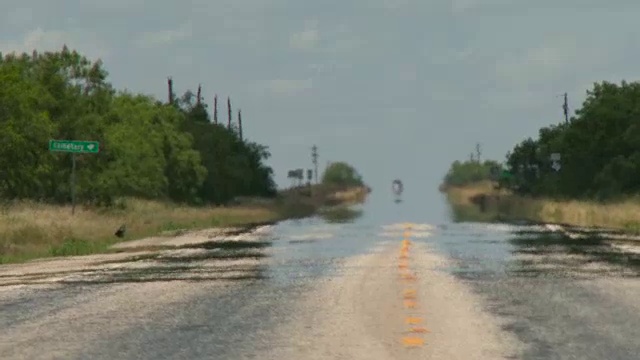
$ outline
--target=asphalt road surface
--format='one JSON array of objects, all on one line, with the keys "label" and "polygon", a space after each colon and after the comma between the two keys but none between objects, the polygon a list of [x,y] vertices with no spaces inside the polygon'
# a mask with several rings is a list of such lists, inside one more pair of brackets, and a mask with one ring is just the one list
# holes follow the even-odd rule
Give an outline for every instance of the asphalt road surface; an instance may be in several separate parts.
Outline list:
[{"label": "asphalt road surface", "polygon": [[174,239],[153,239],[177,247],[150,251],[147,243],[132,244],[124,253],[32,262],[24,265],[0,266],[0,359],[444,359],[637,359],[640,352],[640,247],[630,243],[576,239],[549,232],[543,227],[448,222],[446,216],[420,216],[417,207],[391,201],[366,205],[363,216],[344,223],[329,223],[319,218],[286,222],[242,235],[201,232]]}]

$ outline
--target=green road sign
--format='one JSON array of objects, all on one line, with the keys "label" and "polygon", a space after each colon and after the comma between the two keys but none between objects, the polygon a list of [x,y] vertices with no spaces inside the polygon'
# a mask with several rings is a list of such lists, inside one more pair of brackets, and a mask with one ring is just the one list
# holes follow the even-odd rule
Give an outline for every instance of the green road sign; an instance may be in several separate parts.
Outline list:
[{"label": "green road sign", "polygon": [[60,152],[83,153],[99,153],[99,142],[95,141],[86,141],[64,140],[49,140],[49,150],[53,152]]},{"label": "green road sign", "polygon": [[513,176],[509,171],[505,170],[503,170],[501,174],[501,178],[505,179],[509,179],[513,177]]}]

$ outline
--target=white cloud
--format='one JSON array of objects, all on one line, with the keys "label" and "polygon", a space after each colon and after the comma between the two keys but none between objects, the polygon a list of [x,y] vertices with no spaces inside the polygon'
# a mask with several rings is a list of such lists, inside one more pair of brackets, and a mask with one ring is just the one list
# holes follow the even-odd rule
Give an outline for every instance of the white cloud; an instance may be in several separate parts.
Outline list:
[{"label": "white cloud", "polygon": [[75,31],[50,30],[46,31],[39,27],[23,35],[23,39],[0,43],[0,51],[4,53],[9,53],[13,52],[20,53],[24,52],[31,53],[34,49],[39,52],[52,51],[60,51],[65,44],[70,50],[76,50],[82,54],[94,60],[101,58],[103,60],[109,56],[109,51],[106,45],[95,36],[88,32],[79,30]]},{"label": "white cloud", "polygon": [[134,42],[138,47],[148,48],[151,47],[166,46],[191,37],[193,32],[191,23],[186,23],[176,29],[163,30],[157,31],[149,31],[141,33],[137,36]]},{"label": "white cloud", "polygon": [[305,27],[305,29],[299,32],[294,33],[290,36],[289,43],[290,47],[295,49],[304,50],[312,50],[316,49],[319,44],[320,36],[319,31],[317,28],[317,21],[309,21]]}]

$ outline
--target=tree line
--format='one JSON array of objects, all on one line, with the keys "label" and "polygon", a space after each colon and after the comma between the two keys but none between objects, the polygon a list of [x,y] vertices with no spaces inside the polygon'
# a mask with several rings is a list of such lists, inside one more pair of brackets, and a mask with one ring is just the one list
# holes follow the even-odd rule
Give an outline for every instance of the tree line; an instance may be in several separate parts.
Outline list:
[{"label": "tree line", "polygon": [[489,160],[482,161],[471,159],[466,161],[454,161],[451,165],[449,170],[445,176],[443,182],[443,186],[464,186],[486,180],[490,180],[493,178],[491,173],[493,168],[502,166],[497,161]]},{"label": "tree line", "polygon": [[48,140],[55,139],[100,141],[100,151],[96,154],[76,154],[78,201],[108,206],[117,198],[130,196],[195,204],[223,204],[238,196],[274,196],[276,192],[272,169],[264,163],[271,156],[267,147],[242,138],[241,127],[230,122],[227,126],[211,120],[207,104],[201,100],[200,87],[195,95],[190,89],[179,98],[170,90],[169,101],[163,102],[149,96],[115,89],[107,80],[108,74],[101,61],[93,61],[66,46],[61,51],[26,54],[0,54],[0,197],[5,200],[26,199],[56,203],[68,203],[70,196],[71,154],[48,152]]},{"label": "tree line", "polygon": [[[502,187],[506,187],[519,194],[537,197],[541,196],[562,199],[593,199],[603,201],[612,200],[640,192],[640,83],[623,81],[619,84],[604,81],[594,84],[592,89],[587,90],[587,95],[583,103],[567,121],[541,128],[536,139],[529,137],[519,143],[507,153],[506,160],[500,166],[500,172],[509,175],[497,178]],[[445,184],[453,179],[468,178],[473,166],[467,162],[453,164],[445,179]],[[485,171],[484,179],[497,179]]]}]

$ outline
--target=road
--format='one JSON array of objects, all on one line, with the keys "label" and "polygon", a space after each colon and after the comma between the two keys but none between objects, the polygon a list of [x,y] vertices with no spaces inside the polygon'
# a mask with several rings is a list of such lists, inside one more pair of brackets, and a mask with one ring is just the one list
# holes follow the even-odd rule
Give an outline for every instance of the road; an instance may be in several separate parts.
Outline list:
[{"label": "road", "polygon": [[132,246],[121,254],[58,259],[0,267],[0,359],[603,359],[636,359],[640,351],[640,315],[639,248],[632,243],[573,240],[548,232],[542,227],[447,222],[446,218],[431,217],[436,221],[421,221],[418,215],[388,201],[396,210],[383,212],[379,203],[368,206],[362,218],[340,224],[325,223],[321,218],[291,221],[259,229],[252,234],[224,235],[205,231],[167,240],[183,247],[171,250],[142,250]]}]

